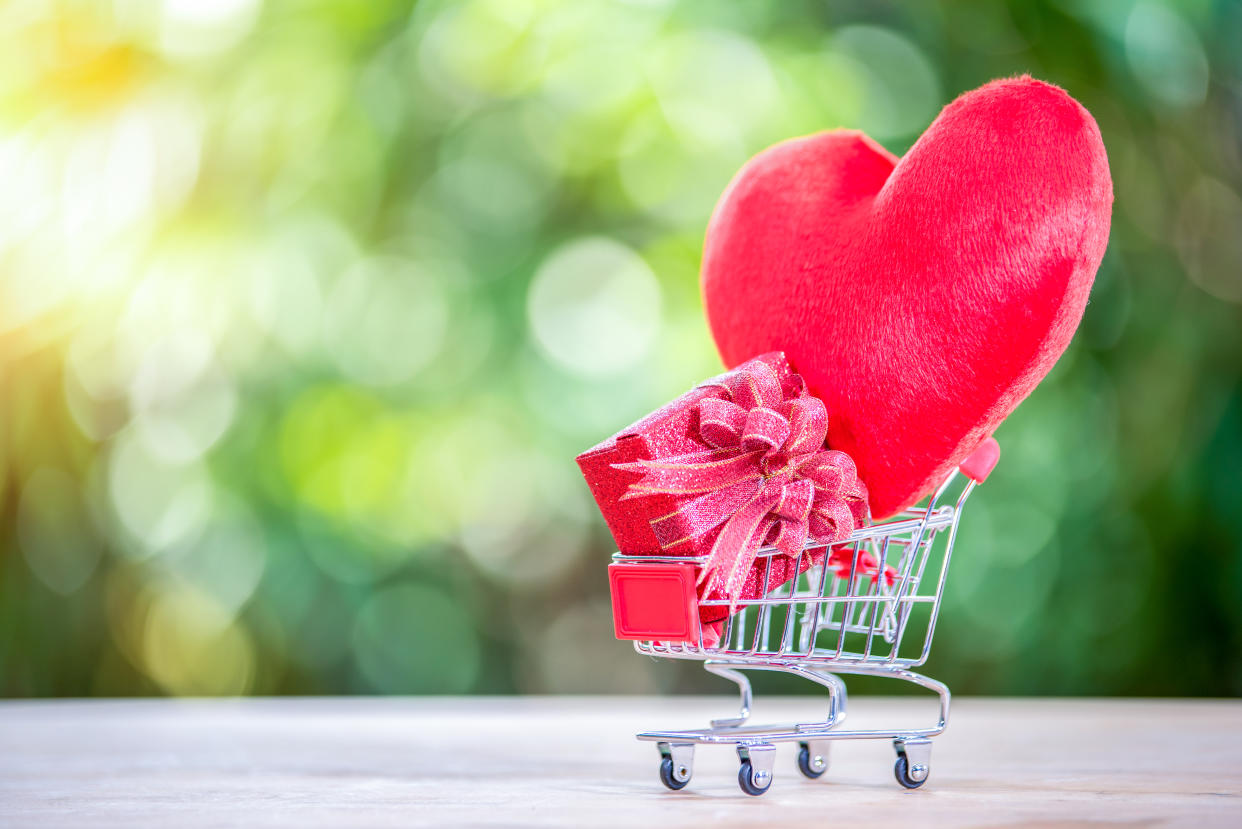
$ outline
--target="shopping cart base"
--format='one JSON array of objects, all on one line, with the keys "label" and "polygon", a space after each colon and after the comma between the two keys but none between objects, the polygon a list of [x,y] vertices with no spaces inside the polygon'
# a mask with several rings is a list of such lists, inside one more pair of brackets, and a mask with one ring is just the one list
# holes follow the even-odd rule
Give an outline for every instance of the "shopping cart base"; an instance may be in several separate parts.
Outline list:
[{"label": "shopping cart base", "polygon": [[[644,732],[636,735],[639,740],[655,742],[661,756],[660,779],[669,789],[680,790],[688,784],[693,773],[694,750],[697,745],[734,745],[739,758],[739,788],[748,795],[763,795],[773,782],[777,744],[791,742],[798,743],[797,766],[802,775],[812,780],[821,778],[828,769],[831,741],[850,739],[890,739],[897,755],[894,770],[895,781],[909,790],[921,787],[930,775],[931,738],[945,731],[951,694],[944,684],[906,669],[853,666],[837,670],[842,673],[890,676],[912,682],[936,692],[940,699],[940,715],[936,725],[920,729],[893,729],[844,730],[838,727],[845,721],[847,700],[844,682],[836,675],[794,666],[707,663],[707,669],[738,684],[743,706],[739,717],[715,720],[706,728],[674,731]],[[747,669],[777,670],[807,676],[830,690],[830,715],[824,720],[807,723],[747,725],[752,697],[749,681],[740,671]]]},{"label": "shopping cart base", "polygon": [[[915,672],[928,658],[962,508],[973,489],[987,477],[999,455],[999,447],[989,437],[960,468],[966,480],[951,507],[944,503],[960,476],[952,470],[925,504],[856,529],[844,540],[824,544],[810,538],[795,556],[774,548],[761,549],[756,556],[759,590],[740,607],[725,599],[697,597],[694,578],[709,562],[702,556],[614,554],[610,572],[617,637],[634,640],[635,651],[649,657],[701,661],[707,671],[736,683],[741,701],[737,715],[712,720],[707,728],[639,733],[639,740],[655,742],[661,755],[660,778],[669,789],[680,790],[690,782],[696,745],[733,745],[739,758],[738,786],[748,795],[762,795],[772,785],[777,744],[797,743],[797,766],[802,776],[814,780],[826,776],[832,741],[850,739],[888,739],[895,751],[894,777],[907,790],[922,787],[930,775],[931,738],[941,734],[947,725],[951,693],[945,684]],[[920,729],[843,729],[847,705],[846,686],[840,675],[881,676],[913,683],[938,695],[941,711],[935,724]],[[749,725],[753,695],[746,671],[778,671],[813,681],[828,691],[828,715],[819,721],[773,725]],[[687,598],[679,613],[666,612],[670,585]],[[902,647],[909,632],[916,646]]]}]

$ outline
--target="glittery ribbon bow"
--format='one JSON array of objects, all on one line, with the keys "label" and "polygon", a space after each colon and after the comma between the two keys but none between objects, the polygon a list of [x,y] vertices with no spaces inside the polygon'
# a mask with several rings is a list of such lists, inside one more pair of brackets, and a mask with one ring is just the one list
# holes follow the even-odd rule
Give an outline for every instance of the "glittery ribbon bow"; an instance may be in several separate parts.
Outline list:
[{"label": "glittery ribbon bow", "polygon": [[851,503],[860,509],[868,497],[851,458],[843,452],[824,449],[828,420],[825,404],[802,387],[786,398],[777,374],[764,362],[754,361],[702,384],[724,389],[725,397],[701,399],[697,404],[697,436],[709,447],[683,455],[619,464],[615,468],[642,473],[643,477],[629,486],[623,499],[661,494],[687,497],[675,512],[651,521],[652,530],[664,550],[722,526],[698,578],[706,596],[721,588],[734,609],[740,589],[759,549],[767,545],[795,557],[809,538],[828,544],[846,538],[857,526]]}]

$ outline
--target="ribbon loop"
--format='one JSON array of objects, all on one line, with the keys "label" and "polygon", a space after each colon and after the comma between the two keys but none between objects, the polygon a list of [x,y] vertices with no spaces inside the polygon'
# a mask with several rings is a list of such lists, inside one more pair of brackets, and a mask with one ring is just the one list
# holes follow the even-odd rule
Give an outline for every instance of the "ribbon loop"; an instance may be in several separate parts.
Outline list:
[{"label": "ribbon loop", "polygon": [[772,451],[782,447],[790,434],[790,425],[788,420],[777,412],[765,407],[757,407],[745,414],[745,424],[741,444],[747,450],[763,450]]},{"label": "ribbon loop", "polygon": [[828,416],[825,405],[818,398],[808,397],[794,399],[790,405],[790,435],[788,443],[788,451],[794,455],[800,455],[818,452],[823,446],[827,437]]},{"label": "ribbon loop", "polygon": [[781,383],[774,370],[767,364],[761,361],[752,361],[747,365],[722,376],[723,384],[730,394],[733,401],[747,411],[762,406],[775,407],[783,401]]},{"label": "ribbon loop", "polygon": [[740,443],[747,417],[747,411],[732,401],[715,398],[706,398],[698,403],[699,433],[703,440],[712,446],[719,448],[736,446]]}]

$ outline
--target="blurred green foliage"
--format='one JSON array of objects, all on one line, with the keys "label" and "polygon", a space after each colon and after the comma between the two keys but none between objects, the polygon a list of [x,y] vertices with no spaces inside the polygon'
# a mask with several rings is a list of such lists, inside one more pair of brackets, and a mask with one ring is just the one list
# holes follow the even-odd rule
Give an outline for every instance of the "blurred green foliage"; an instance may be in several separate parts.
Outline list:
[{"label": "blurred green foliage", "polygon": [[134,0],[15,3],[0,8],[0,692],[6,695],[634,691],[722,688],[691,665],[653,664],[611,638],[604,569],[611,543],[572,462],[574,454],[719,369],[701,314],[696,273],[705,220],[727,180],[750,155],[783,138],[837,126],[858,127],[902,153],[947,101],[995,77],[1027,72],[1065,87],[1096,115],[1111,157],[1116,196],[1112,240],[1078,339],[1049,379],[998,432],[1005,459],[967,511],[929,670],[965,693],[1236,694],[1242,691],[1242,80],[1242,5],[1220,1],[845,3],[774,0],[477,0],[455,3]]}]

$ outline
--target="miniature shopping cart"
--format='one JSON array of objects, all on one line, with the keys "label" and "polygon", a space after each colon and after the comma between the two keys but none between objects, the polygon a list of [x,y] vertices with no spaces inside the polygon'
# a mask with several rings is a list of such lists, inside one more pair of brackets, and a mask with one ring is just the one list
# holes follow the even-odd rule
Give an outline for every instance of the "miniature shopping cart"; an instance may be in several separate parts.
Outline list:
[{"label": "miniature shopping cart", "polygon": [[[983,482],[999,458],[999,446],[989,437],[936,491],[927,505],[854,531],[848,539],[831,545],[808,543],[789,570],[789,559],[773,574],[779,551],[761,550],[757,559],[763,569],[763,590],[730,615],[728,598],[699,600],[696,595],[697,570],[706,558],[615,554],[609,572],[617,637],[635,640],[636,651],[649,656],[703,661],[706,670],[737,683],[742,701],[738,716],[713,720],[708,728],[640,733],[637,739],[656,743],[661,756],[660,779],[671,790],[683,789],[691,779],[696,744],[734,745],[740,758],[739,785],[746,794],[761,795],[772,785],[776,743],[797,743],[797,768],[808,778],[817,779],[827,771],[830,741],[844,739],[891,739],[896,751],[895,777],[902,786],[913,790],[928,780],[932,738],[945,730],[951,697],[947,685],[913,671],[928,658],[961,511],[975,485]],[[914,683],[939,694],[940,710],[936,725],[912,730],[843,730],[848,697],[840,674],[892,677]],[[747,725],[753,698],[746,670],[782,671],[819,683],[830,693],[827,719],[788,725]],[[712,625],[701,622],[701,609],[722,608],[706,615],[725,617]],[[775,582],[786,573],[800,574],[780,585]]]}]

